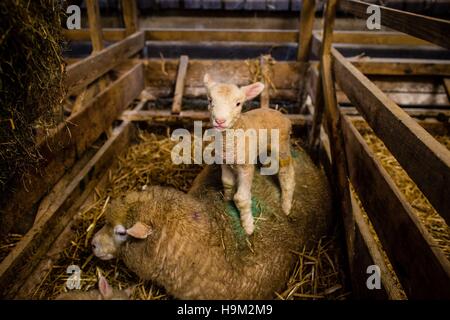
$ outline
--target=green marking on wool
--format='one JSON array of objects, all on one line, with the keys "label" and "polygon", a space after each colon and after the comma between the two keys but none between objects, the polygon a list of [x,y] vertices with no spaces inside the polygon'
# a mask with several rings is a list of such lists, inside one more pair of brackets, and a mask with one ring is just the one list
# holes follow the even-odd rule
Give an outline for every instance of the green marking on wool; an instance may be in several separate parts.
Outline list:
[{"label": "green marking on wool", "polygon": [[[240,213],[234,202],[235,201],[227,201],[226,204],[226,213],[232,218],[232,222],[234,231],[238,233],[238,235],[245,236],[245,232],[241,225],[240,218]],[[255,218],[259,217],[262,213],[264,209],[264,205],[258,200],[254,197],[252,197],[252,206],[251,204],[252,214],[254,218]]]}]

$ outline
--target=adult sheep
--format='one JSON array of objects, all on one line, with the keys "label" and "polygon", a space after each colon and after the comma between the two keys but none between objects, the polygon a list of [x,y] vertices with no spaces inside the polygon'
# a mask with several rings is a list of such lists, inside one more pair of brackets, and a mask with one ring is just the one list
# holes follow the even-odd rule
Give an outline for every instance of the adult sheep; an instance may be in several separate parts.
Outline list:
[{"label": "adult sheep", "polygon": [[331,203],[329,186],[323,172],[315,166],[303,150],[295,150],[294,158],[296,185],[291,215],[287,216],[281,211],[279,186],[273,177],[256,174],[252,188],[253,199],[252,211],[255,218],[255,233],[248,238],[240,223],[239,212],[231,201],[227,202],[223,200],[220,167],[208,166],[196,179],[188,194],[169,188],[154,186],[142,192],[131,192],[113,201],[107,212],[105,226],[97,232],[92,242],[94,254],[101,259],[108,260],[116,257],[122,259],[127,267],[143,279],[153,281],[165,288],[169,294],[180,299],[269,299],[284,288],[296,258],[291,251],[310,244],[326,234],[330,226],[331,214]]}]

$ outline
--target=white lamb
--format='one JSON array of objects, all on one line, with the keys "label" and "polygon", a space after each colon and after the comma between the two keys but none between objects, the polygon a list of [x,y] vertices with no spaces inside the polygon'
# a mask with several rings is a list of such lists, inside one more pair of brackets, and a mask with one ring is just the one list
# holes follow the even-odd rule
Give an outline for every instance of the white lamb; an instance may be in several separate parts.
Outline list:
[{"label": "white lamb", "polygon": [[[272,152],[278,153],[278,159],[279,167],[278,176],[281,189],[281,207],[286,216],[290,213],[295,185],[295,174],[291,157],[290,144],[291,121],[277,110],[261,108],[241,113],[242,108],[245,101],[253,99],[263,91],[264,84],[257,82],[247,86],[239,87],[233,84],[218,83],[212,80],[209,75],[205,73],[204,80],[209,101],[210,118],[211,124],[216,130],[221,131],[226,146],[230,141],[226,141],[226,132],[230,129],[254,129],[257,133],[261,129],[266,129],[269,136],[267,150],[258,150],[257,154]],[[249,155],[250,151],[246,137],[245,162],[241,164],[222,164],[222,180],[225,199],[229,200],[233,199],[240,212],[242,226],[249,236],[254,232],[254,221],[251,208],[252,204],[251,190],[255,164],[251,160]],[[279,131],[279,141],[270,141],[270,132],[273,128]],[[233,155],[234,160],[238,157]]]}]

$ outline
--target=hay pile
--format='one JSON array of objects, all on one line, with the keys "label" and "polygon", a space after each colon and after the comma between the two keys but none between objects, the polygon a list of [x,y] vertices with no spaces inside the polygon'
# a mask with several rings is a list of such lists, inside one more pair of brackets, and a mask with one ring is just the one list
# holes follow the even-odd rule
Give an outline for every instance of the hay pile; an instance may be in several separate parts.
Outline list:
[{"label": "hay pile", "polygon": [[36,147],[36,143],[38,131],[43,134],[55,125],[62,118],[61,101],[64,93],[62,83],[64,71],[64,65],[62,57],[62,46],[63,40],[60,16],[63,12],[62,7],[62,1],[52,0],[38,0],[34,1],[16,0],[1,0],[0,5],[0,121],[0,191],[4,190],[6,184],[13,174],[23,174],[28,169],[35,167],[41,157]]},{"label": "hay pile", "polygon": [[[132,299],[165,299],[169,298],[162,289],[149,282],[140,281],[137,277],[130,273],[123,263],[118,261],[102,261],[94,257],[91,253],[90,242],[94,234],[103,224],[104,209],[111,199],[129,190],[137,190],[142,189],[149,185],[158,185],[171,186],[180,190],[187,191],[202,167],[197,165],[187,165],[173,166],[170,157],[170,151],[174,143],[169,138],[169,130],[166,135],[157,135],[149,133],[139,133],[139,143],[130,147],[126,155],[120,157],[117,170],[109,173],[109,180],[108,187],[103,191],[96,190],[96,196],[94,202],[81,213],[81,222],[74,231],[75,237],[69,246],[64,251],[59,259],[42,280],[31,298],[36,299],[52,299],[65,290],[64,286],[69,274],[65,273],[68,265],[75,264],[81,267],[82,273],[82,290],[88,290],[97,286],[97,273],[101,272],[115,288],[126,288],[132,285],[136,285]],[[279,298],[286,299],[342,299],[347,295],[344,291],[339,264],[341,260],[341,253],[337,248],[336,241],[323,239],[314,249],[308,252],[302,248],[295,253],[298,257],[298,262],[289,281],[287,291],[278,294]]]},{"label": "hay pile", "polygon": [[[432,237],[436,242],[438,247],[442,250],[448,259],[450,259],[450,229],[443,218],[439,215],[411,178],[407,174],[395,158],[389,151],[382,141],[374,133],[366,123],[362,121],[357,121],[354,124],[377,156],[383,166],[391,176],[395,184],[404,195],[406,199],[411,205],[420,220],[426,228]],[[434,137],[439,141],[445,145],[450,151],[450,137],[440,135]]]}]

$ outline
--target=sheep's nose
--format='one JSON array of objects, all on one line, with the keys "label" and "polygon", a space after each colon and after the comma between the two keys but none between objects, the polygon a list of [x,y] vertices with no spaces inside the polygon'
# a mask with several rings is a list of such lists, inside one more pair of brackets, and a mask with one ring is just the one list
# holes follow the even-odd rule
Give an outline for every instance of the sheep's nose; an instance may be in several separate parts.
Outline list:
[{"label": "sheep's nose", "polygon": [[221,119],[217,118],[216,117],[215,122],[220,125],[226,122],[226,119]]}]

